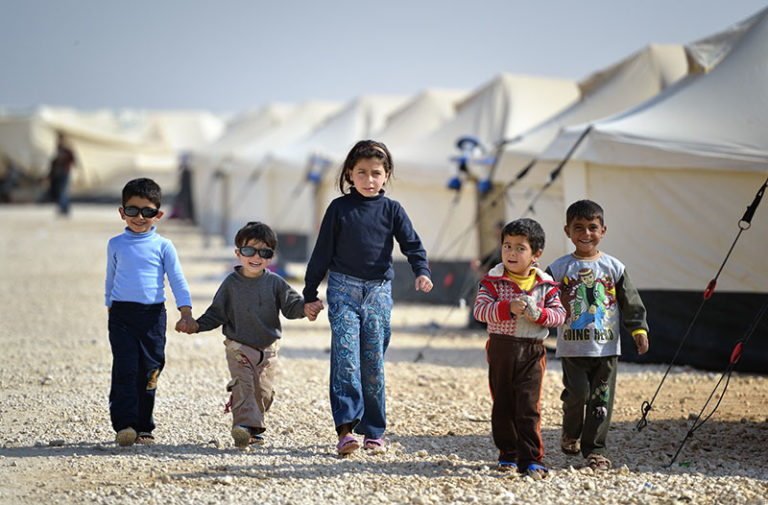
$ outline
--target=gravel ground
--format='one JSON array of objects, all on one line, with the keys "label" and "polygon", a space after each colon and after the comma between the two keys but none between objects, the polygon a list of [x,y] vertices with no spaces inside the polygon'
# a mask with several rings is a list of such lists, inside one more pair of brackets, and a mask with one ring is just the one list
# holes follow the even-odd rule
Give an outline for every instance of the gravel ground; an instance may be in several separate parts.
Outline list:
[{"label": "gravel ground", "polygon": [[[499,472],[494,467],[496,453],[490,437],[490,408],[483,334],[461,329],[467,313],[447,307],[396,305],[393,314],[394,333],[386,361],[388,410],[387,453],[374,456],[359,451],[344,460],[334,455],[335,438],[327,395],[329,330],[324,312],[315,324],[305,320],[285,322],[274,408],[267,415],[266,445],[244,451],[236,450],[229,435],[230,415],[223,413],[228,375],[219,331],[191,336],[175,333],[169,316],[167,363],[160,380],[155,414],[157,445],[118,448],[109,423],[107,401],[111,361],[103,302],[106,240],[123,229],[115,207],[76,205],[69,219],[57,218],[49,206],[0,206],[0,342],[3,346],[0,378],[0,504],[80,503],[161,504],[441,503],[768,504],[768,378],[734,374],[717,412],[687,443],[673,466],[668,464],[720,376],[675,366],[656,400],[646,430],[634,431],[642,401],[652,398],[666,367],[621,363],[609,449],[614,469],[594,474],[580,457],[564,456],[559,450],[561,370],[551,354],[544,382],[542,430],[550,478],[540,481]],[[161,221],[160,232],[175,241],[192,291],[195,316],[202,312],[233,262],[232,247],[205,240],[194,227]]]}]

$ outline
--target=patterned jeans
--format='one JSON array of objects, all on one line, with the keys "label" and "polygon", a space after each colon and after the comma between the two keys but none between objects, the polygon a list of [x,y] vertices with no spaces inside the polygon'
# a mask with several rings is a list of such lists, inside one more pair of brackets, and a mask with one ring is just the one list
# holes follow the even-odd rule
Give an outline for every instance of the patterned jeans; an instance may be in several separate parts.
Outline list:
[{"label": "patterned jeans", "polygon": [[385,384],[383,358],[391,337],[390,317],[392,307],[391,282],[387,280],[366,280],[330,271],[327,290],[328,312],[332,333],[330,379],[330,402],[337,433],[344,424],[351,424],[354,431],[370,438],[381,438],[386,428]]}]

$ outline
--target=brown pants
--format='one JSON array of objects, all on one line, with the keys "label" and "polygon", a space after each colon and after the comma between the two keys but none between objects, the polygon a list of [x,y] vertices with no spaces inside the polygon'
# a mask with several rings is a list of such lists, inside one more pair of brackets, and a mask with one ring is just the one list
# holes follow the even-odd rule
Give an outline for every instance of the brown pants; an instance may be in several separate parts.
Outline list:
[{"label": "brown pants", "polygon": [[233,426],[240,425],[247,426],[253,429],[254,434],[265,432],[264,414],[269,410],[274,398],[273,383],[277,358],[277,343],[263,349],[258,349],[227,339],[225,341],[227,362],[232,378],[226,389],[232,393],[232,402]]},{"label": "brown pants", "polygon": [[541,414],[539,405],[544,372],[546,367],[546,349],[540,340],[526,339],[502,335],[491,334],[486,347],[489,366],[489,382],[493,400],[492,415],[492,431],[494,443],[500,450],[499,461],[514,462],[523,470],[531,463],[540,463],[543,458],[543,445],[540,430]]}]

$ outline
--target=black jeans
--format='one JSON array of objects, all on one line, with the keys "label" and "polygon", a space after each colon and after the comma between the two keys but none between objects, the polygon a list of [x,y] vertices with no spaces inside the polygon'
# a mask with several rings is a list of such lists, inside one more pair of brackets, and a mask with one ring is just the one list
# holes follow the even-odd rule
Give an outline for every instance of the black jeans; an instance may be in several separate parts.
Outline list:
[{"label": "black jeans", "polygon": [[165,364],[166,323],[167,319],[165,307],[162,303],[150,305],[130,302],[113,302],[109,315],[109,337],[113,357],[111,386],[109,398],[110,416],[114,430],[119,431],[130,426],[138,432],[151,432],[155,428],[153,412],[158,378]]}]

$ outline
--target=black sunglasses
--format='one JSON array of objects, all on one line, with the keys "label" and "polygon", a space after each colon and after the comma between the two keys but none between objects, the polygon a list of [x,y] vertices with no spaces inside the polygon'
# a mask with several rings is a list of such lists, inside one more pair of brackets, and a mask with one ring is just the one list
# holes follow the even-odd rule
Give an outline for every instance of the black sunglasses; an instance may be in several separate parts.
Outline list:
[{"label": "black sunglasses", "polygon": [[150,207],[146,207],[140,208],[136,206],[124,206],[123,211],[126,216],[133,217],[137,216],[140,212],[143,217],[147,218],[151,218],[155,217],[159,213],[159,209]]},{"label": "black sunglasses", "polygon": [[272,258],[274,254],[274,250],[267,248],[255,248],[251,246],[244,246],[239,248],[239,251],[242,256],[248,257],[252,257],[258,254],[261,258],[266,259]]}]

